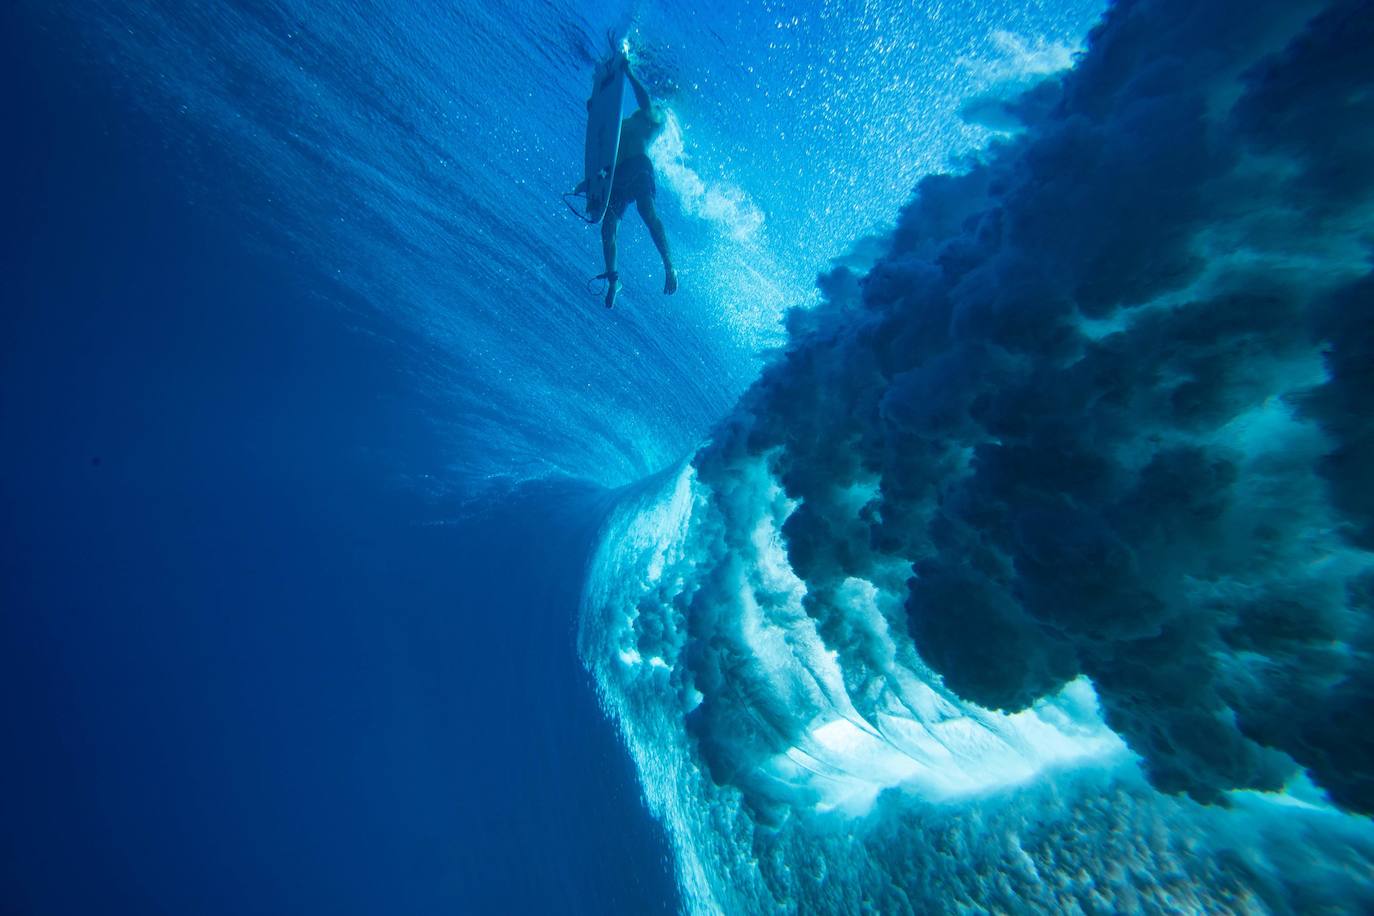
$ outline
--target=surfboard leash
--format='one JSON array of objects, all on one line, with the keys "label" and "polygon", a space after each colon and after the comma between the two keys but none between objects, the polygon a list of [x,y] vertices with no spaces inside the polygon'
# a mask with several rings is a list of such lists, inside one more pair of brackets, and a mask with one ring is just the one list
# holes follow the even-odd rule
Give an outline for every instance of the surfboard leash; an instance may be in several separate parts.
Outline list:
[{"label": "surfboard leash", "polygon": [[599,220],[592,219],[579,212],[570,201],[569,198],[580,198],[585,200],[585,193],[571,192],[566,192],[561,195],[564,203],[573,214],[581,220],[589,224],[596,224]]},{"label": "surfboard leash", "polygon": [[[618,282],[619,272],[610,272],[597,275],[588,279],[586,285],[588,293],[594,296],[600,296],[604,295],[612,283]],[[597,286],[597,281],[604,281],[606,282],[606,286],[602,287]]]}]

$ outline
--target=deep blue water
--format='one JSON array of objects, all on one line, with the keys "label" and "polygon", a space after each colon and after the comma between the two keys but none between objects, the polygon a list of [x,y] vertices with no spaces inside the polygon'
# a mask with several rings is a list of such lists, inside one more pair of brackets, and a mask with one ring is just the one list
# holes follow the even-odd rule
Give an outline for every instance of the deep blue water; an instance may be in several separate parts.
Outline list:
[{"label": "deep blue water", "polygon": [[[248,226],[216,207],[190,207],[168,171],[184,166],[155,135],[141,131],[47,35],[31,32],[31,42],[10,47],[8,85],[19,87],[15,244],[6,267],[2,407],[8,447],[4,460],[4,721],[6,736],[5,908],[12,912],[210,912],[671,911],[675,899],[661,831],[644,813],[630,768],[573,652],[574,617],[585,551],[606,501],[584,486],[538,487],[463,525],[396,474],[443,467],[443,444],[416,410],[397,348],[365,333],[379,325],[344,321],[287,266],[242,245]],[[530,539],[527,520],[538,510],[540,537]]]},{"label": "deep blue water", "polygon": [[[1369,3],[1125,3],[1104,12],[1099,2],[658,5],[184,4],[79,0],[4,11],[7,193],[0,324],[0,654],[4,910],[27,913],[1136,911],[1359,912],[1374,907],[1369,654],[1374,642],[1369,216],[1374,213],[1374,69],[1361,53],[1374,21]],[[606,29],[627,30],[641,72],[672,114],[654,157],[683,290],[662,298],[655,255],[633,215],[622,229],[623,300],[608,314],[583,285],[599,269],[599,240],[557,201],[577,177],[585,86]]]}]

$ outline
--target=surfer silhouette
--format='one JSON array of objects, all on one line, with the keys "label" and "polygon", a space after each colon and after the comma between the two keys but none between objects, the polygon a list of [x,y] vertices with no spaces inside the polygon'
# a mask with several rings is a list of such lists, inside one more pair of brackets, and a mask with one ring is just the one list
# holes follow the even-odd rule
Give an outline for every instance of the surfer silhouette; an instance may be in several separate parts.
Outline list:
[{"label": "surfer silhouette", "polygon": [[[607,207],[602,223],[602,240],[606,271],[596,278],[607,280],[605,306],[611,308],[620,289],[617,270],[617,236],[619,224],[630,204],[634,203],[662,259],[665,273],[664,294],[673,294],[677,288],[677,281],[664,228],[655,208],[656,178],[653,165],[647,153],[649,147],[663,129],[665,121],[662,111],[654,105],[644,84],[633,71],[626,56],[621,52],[618,61],[634,93],[639,108],[621,122],[620,139]],[[584,180],[575,191],[585,191],[588,183]]]}]

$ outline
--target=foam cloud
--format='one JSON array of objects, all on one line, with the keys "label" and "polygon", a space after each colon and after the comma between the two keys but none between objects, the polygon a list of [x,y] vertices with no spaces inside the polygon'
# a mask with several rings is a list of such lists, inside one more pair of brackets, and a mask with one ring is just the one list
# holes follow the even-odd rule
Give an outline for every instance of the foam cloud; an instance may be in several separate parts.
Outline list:
[{"label": "foam cloud", "polygon": [[[828,305],[793,322],[793,341],[698,464],[728,469],[745,455],[764,455],[795,508],[782,527],[790,563],[814,596],[897,559],[910,565],[905,612],[919,652],[962,697],[997,709],[1020,710],[1082,673],[1095,683],[1107,720],[1143,758],[1157,785],[1213,801],[1230,788],[1277,788],[1297,761],[1352,809],[1374,811],[1368,749],[1295,732],[1293,713],[1267,696],[1298,691],[1312,710],[1363,698],[1370,538],[1373,296],[1361,233],[1371,210],[1374,103],[1369,4],[1246,6],[1157,2],[1114,6],[1079,68],[1053,84],[1054,105],[1025,106],[1026,133],[996,148],[966,176],[929,178],[903,214],[889,254],[858,284],[827,278]],[[858,484],[873,485],[874,497],[857,508],[841,495]]]}]

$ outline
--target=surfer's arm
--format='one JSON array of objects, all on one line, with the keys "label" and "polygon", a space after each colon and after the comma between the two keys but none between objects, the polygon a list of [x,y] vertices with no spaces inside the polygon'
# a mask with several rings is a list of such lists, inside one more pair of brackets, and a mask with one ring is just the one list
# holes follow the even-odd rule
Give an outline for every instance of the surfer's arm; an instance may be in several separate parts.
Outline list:
[{"label": "surfer's arm", "polygon": [[639,108],[653,114],[652,104],[648,91],[642,82],[632,70],[626,60],[625,73],[635,96]]}]

